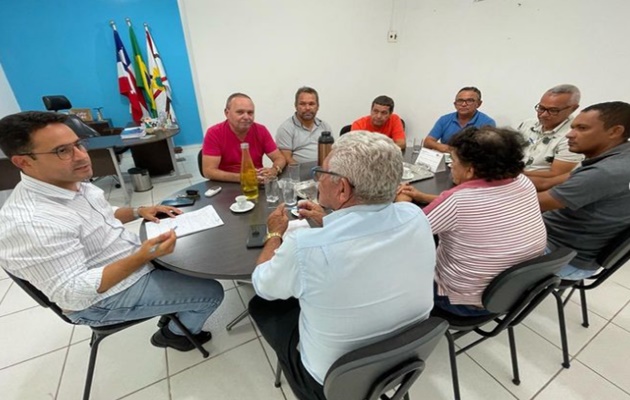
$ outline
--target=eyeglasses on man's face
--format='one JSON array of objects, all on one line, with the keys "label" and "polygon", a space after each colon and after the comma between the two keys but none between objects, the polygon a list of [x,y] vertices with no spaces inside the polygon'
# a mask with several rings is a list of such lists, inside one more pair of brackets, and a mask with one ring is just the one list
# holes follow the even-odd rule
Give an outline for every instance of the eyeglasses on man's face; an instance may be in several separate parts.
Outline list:
[{"label": "eyeglasses on man's face", "polygon": [[337,173],[332,171],[324,170],[323,168],[319,167],[313,167],[311,170],[311,176],[312,178],[315,182],[319,182],[323,175],[327,174],[328,175],[336,176],[340,178],[345,178],[352,187],[354,187],[352,183],[346,176]]},{"label": "eyeglasses on man's face", "polygon": [[73,157],[75,149],[78,149],[82,151],[87,151],[87,139],[81,139],[69,144],[61,145],[57,147],[51,151],[47,152],[36,152],[22,153],[18,155],[27,155],[32,157],[36,155],[54,154],[60,159],[65,161],[70,159]]},{"label": "eyeglasses on man's face", "polygon": [[457,105],[465,105],[463,104],[471,105],[476,103],[478,101],[475,99],[467,98],[469,99],[456,99],[454,103]]},{"label": "eyeglasses on man's face", "polygon": [[548,108],[544,107],[539,104],[538,104],[534,106],[534,108],[538,114],[542,114],[546,112],[550,115],[552,116],[556,116],[561,112],[565,110],[570,108],[572,106],[568,106],[563,108]]}]

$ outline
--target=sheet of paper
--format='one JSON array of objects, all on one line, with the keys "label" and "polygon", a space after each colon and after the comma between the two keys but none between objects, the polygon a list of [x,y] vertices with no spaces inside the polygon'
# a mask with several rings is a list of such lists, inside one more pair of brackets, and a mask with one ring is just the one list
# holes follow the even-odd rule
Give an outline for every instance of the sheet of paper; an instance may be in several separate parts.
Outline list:
[{"label": "sheet of paper", "polygon": [[153,238],[171,229],[175,229],[176,235],[180,237],[204,230],[213,228],[224,224],[212,205],[209,205],[201,209],[181,214],[174,218],[167,218],[160,220],[160,223],[146,222],[145,226],[148,238]]},{"label": "sheet of paper", "polygon": [[416,160],[415,164],[424,166],[430,171],[434,173],[444,171],[446,168],[444,160],[444,154],[440,152],[425,148],[422,148]]}]

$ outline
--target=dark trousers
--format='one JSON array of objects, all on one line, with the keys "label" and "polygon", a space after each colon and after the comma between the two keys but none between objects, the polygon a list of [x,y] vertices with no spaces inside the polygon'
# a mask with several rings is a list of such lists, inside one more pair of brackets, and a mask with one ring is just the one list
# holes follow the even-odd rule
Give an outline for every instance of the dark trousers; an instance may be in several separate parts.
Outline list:
[{"label": "dark trousers", "polygon": [[317,382],[303,366],[297,346],[299,341],[299,332],[298,325],[300,310],[299,301],[293,298],[287,300],[267,301],[255,295],[249,303],[249,313],[257,325],[262,335],[275,352],[285,377],[295,395],[301,400],[325,400],[322,385]]}]

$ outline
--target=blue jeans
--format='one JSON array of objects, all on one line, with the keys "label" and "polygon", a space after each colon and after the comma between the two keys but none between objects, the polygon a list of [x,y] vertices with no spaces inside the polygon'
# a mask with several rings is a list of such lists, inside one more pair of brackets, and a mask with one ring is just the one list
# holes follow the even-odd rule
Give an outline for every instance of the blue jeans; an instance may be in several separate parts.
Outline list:
[{"label": "blue jeans", "polygon": [[454,305],[450,303],[448,296],[441,296],[437,294],[437,285],[434,281],[434,306],[450,313],[461,316],[481,316],[491,314],[488,310],[474,306],[468,305],[458,304]]},{"label": "blue jeans", "polygon": [[[134,285],[123,291],[98,302],[85,310],[69,313],[67,317],[77,324],[93,326],[110,325],[128,321],[175,313],[184,325],[194,334],[199,333],[208,317],[216,310],[223,300],[224,294],[222,285],[215,280],[196,278],[180,274],[172,271],[155,269],[138,280]],[[168,326],[171,332],[178,335],[183,335],[182,331],[172,322]]]},{"label": "blue jeans", "polygon": [[[597,269],[595,270],[580,269],[570,264],[567,264],[559,270],[555,275],[559,277],[564,280],[568,280],[579,281],[589,277],[593,275],[597,272]],[[548,245],[545,250],[545,254],[551,253],[551,249]]]}]

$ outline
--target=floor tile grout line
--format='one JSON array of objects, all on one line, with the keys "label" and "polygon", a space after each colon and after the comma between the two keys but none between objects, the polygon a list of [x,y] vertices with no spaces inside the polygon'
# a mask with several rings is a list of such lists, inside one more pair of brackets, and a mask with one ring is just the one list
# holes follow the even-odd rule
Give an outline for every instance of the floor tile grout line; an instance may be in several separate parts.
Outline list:
[{"label": "floor tile grout line", "polygon": [[[14,281],[10,282],[9,286],[4,294],[0,300],[0,305],[2,305],[2,304],[8,295],[8,294],[12,287],[15,283],[16,282],[12,282]],[[9,278],[7,275],[7,279]]]},{"label": "floor tile grout line", "polygon": [[9,313],[1,315],[0,314],[0,318],[11,316],[25,311],[32,310],[32,309],[40,307],[40,306],[36,304],[20,310],[13,311]]},{"label": "floor tile grout line", "polygon": [[12,364],[2,367],[0,367],[0,372],[4,371],[13,367],[36,359],[50,354],[63,349],[68,346],[64,346],[66,345],[47,351],[36,356],[21,360]]},{"label": "floor tile grout line", "polygon": [[165,378],[163,378],[148,384],[144,386],[133,391],[123,395],[123,396],[116,398],[116,400],[120,400],[124,399],[150,387],[168,379],[166,376]]},{"label": "floor tile grout line", "polygon": [[[466,351],[466,352],[462,353],[467,356],[470,360],[480,368],[494,380],[510,394],[514,399],[519,400],[519,398],[510,390],[496,377],[489,371],[478,362]],[[458,364],[458,378],[459,376],[459,372],[461,369]],[[451,377],[451,393],[452,391],[452,379]],[[460,393],[461,391],[461,379],[460,381]],[[450,363],[449,366],[450,368]]]},{"label": "floor tile grout line", "polygon": [[169,379],[176,376],[197,366],[204,363],[214,359],[220,356],[238,348],[255,340],[257,338],[253,338],[246,341],[235,346],[218,353],[212,354],[207,358],[202,359],[200,362],[196,363],[185,368],[170,375],[169,374]]},{"label": "floor tile grout line", "polygon": [[68,341],[68,345],[66,347],[66,352],[62,366],[62,367],[54,398],[57,399],[59,396],[59,392],[63,381],[64,373],[66,369],[66,366],[69,355],[70,349],[76,328],[76,325],[72,327],[72,331]]}]

